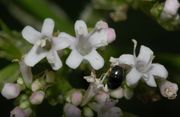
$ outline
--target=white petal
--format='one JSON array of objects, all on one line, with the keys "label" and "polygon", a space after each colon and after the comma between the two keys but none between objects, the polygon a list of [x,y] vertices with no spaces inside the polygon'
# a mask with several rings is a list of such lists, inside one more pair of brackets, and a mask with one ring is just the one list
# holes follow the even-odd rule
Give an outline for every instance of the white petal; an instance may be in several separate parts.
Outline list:
[{"label": "white petal", "polygon": [[168,72],[164,66],[160,64],[156,63],[157,64],[151,64],[150,71],[149,69],[149,74],[151,74],[158,77],[163,78],[165,78],[165,80],[168,76]]},{"label": "white petal", "polygon": [[36,64],[45,57],[47,53],[41,48],[38,48],[40,47],[35,44],[31,50],[24,56],[24,60],[25,64],[32,67],[33,66]]},{"label": "white petal", "polygon": [[58,55],[57,51],[53,50],[52,49],[49,53],[48,51],[47,58],[47,59],[51,66],[53,70],[57,70],[61,68],[62,67],[62,63]]},{"label": "white petal", "polygon": [[82,61],[83,59],[83,58],[76,50],[72,50],[66,61],[66,64],[70,67],[74,69],[78,67]]},{"label": "white petal", "polygon": [[128,73],[126,77],[126,81],[129,86],[133,86],[136,85],[142,76],[143,75],[134,68],[133,67],[129,73]]},{"label": "white petal", "polygon": [[88,62],[89,60],[89,62],[94,69],[97,70],[103,67],[104,65],[104,59],[100,56],[102,55],[98,55],[100,54],[95,50],[92,50],[88,55],[84,56],[84,60],[85,58]]},{"label": "white petal", "polygon": [[115,40],[115,36],[116,37],[114,29],[108,28],[107,29],[103,29],[99,31],[97,31],[90,36],[89,40],[92,45],[97,48],[100,47],[108,45],[108,43],[110,43]]},{"label": "white petal", "polygon": [[52,19],[48,18],[47,17],[44,21],[41,32],[45,35],[48,36],[52,36],[54,28],[54,21]]},{"label": "white petal", "polygon": [[81,35],[86,36],[88,34],[88,30],[85,22],[81,20],[77,20],[75,24],[75,28],[74,26],[76,34],[77,37]]},{"label": "white petal", "polygon": [[152,60],[153,52],[150,48],[147,47],[142,45],[140,49],[140,50],[139,54],[137,58],[139,61],[143,61],[146,65]]},{"label": "white petal", "polygon": [[75,41],[75,38],[68,34],[63,32],[61,32],[58,36],[58,38],[53,38],[53,41],[54,47],[56,50],[60,50],[65,48],[75,43],[76,39]]},{"label": "white petal", "polygon": [[148,75],[148,79],[147,79],[143,77],[145,82],[146,82],[146,84],[152,87],[157,87],[157,85],[153,76],[152,75]]},{"label": "white petal", "polygon": [[26,26],[22,31],[22,35],[24,39],[26,39],[29,43],[34,44],[35,44],[36,41],[40,39],[41,39],[42,35],[42,34],[30,26]]},{"label": "white petal", "polygon": [[127,67],[135,65],[135,57],[133,55],[129,54],[124,54],[120,56],[119,59],[119,64],[124,67],[129,66]]}]

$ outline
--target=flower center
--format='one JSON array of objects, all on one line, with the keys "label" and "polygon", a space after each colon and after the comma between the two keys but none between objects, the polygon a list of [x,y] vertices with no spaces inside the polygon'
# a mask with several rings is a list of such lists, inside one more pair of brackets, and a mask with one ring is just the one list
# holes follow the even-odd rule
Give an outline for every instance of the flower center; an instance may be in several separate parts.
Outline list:
[{"label": "flower center", "polygon": [[45,36],[43,36],[40,42],[39,46],[48,51],[52,48],[52,41],[50,40],[53,40],[49,37]]},{"label": "flower center", "polygon": [[84,56],[88,54],[92,51],[92,46],[90,42],[88,40],[89,38],[81,36],[79,38],[78,44],[77,42],[76,48],[80,54]]},{"label": "flower center", "polygon": [[146,72],[147,68],[146,64],[144,63],[146,62],[141,61],[137,61],[136,64],[136,69],[140,72],[144,72],[142,73]]}]

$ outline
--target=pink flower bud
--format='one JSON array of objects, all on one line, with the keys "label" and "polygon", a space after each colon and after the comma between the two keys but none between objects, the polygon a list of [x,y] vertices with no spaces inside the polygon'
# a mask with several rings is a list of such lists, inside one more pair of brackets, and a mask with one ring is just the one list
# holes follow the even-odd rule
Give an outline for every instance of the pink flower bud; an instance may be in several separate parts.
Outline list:
[{"label": "pink flower bud", "polygon": [[160,91],[162,95],[163,96],[169,99],[175,99],[177,95],[178,88],[177,84],[173,83],[169,81],[165,81],[167,80],[163,81],[159,84]]},{"label": "pink flower bud", "polygon": [[99,91],[97,95],[96,94],[95,99],[98,103],[102,103],[108,100],[109,98],[109,94],[103,91]]},{"label": "pink flower bud", "polygon": [[65,105],[64,108],[65,117],[81,117],[81,110],[75,106],[76,105],[70,104],[69,103]]},{"label": "pink flower bud", "polygon": [[25,114],[24,110],[19,107],[15,107],[10,113],[10,117],[27,117],[26,112]]},{"label": "pink flower bud", "polygon": [[75,105],[76,106],[80,105],[82,101],[83,96],[82,95],[81,91],[76,90],[76,91],[73,92],[71,96],[71,103]]},{"label": "pink flower bud", "polygon": [[30,97],[30,102],[35,105],[41,104],[44,98],[45,94],[43,91],[36,91],[38,92],[33,92],[31,96]]},{"label": "pink flower bud", "polygon": [[5,98],[9,99],[13,99],[17,97],[20,93],[20,89],[21,90],[19,86],[17,84],[11,83],[5,83],[5,84],[1,92],[1,93]]},{"label": "pink flower bud", "polygon": [[116,37],[116,35],[114,29],[110,28],[106,29],[105,28],[107,35],[107,39],[108,43],[110,43],[114,41]]}]

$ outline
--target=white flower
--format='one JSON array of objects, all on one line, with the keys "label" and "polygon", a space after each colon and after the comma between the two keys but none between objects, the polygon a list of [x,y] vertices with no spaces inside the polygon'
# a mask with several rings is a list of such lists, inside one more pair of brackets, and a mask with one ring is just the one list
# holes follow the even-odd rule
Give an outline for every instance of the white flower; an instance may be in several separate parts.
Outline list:
[{"label": "white flower", "polygon": [[30,51],[25,55],[24,60],[25,64],[26,64],[29,66],[33,66],[39,62],[41,60],[46,57],[48,61],[51,65],[54,70],[58,70],[62,65],[62,63],[58,55],[57,50],[60,50],[65,48],[69,45],[68,44],[67,42],[62,40],[57,37],[55,37],[53,36],[54,22],[52,19],[48,18],[47,17],[44,21],[41,32],[39,32],[30,26],[26,26],[22,31],[22,36],[30,43],[34,45]]},{"label": "white flower", "polygon": [[174,83],[170,82],[166,80],[162,81],[161,81],[159,85],[160,91],[162,95],[163,96],[168,98],[169,99],[175,99],[176,98],[178,89],[178,85]]},{"label": "white flower", "polygon": [[180,2],[179,4],[178,0],[166,0],[165,3],[161,16],[163,18],[169,18],[167,19],[172,18],[178,15],[178,10],[180,6]]},{"label": "white flower", "polygon": [[8,99],[13,99],[17,97],[18,96],[19,96],[21,90],[19,85],[12,83],[5,83],[5,84],[1,92],[2,96],[3,96]]},{"label": "white flower", "polygon": [[66,61],[66,64],[70,67],[74,69],[78,67],[83,60],[87,60],[91,65],[93,68],[97,70],[103,67],[104,63],[104,60],[99,54],[96,50],[97,48],[108,45],[108,43],[111,43],[114,39],[115,41],[115,33],[113,29],[108,27],[107,23],[106,23],[102,21],[97,22],[95,28],[89,33],[86,25],[84,21],[80,20],[77,20],[75,24],[75,29],[76,37],[73,37],[65,33],[61,33],[59,37],[65,40],[69,40],[71,52],[69,56]]},{"label": "white flower", "polygon": [[120,56],[118,60],[119,60],[119,65],[125,68],[127,68],[131,67],[131,68],[126,77],[126,81],[128,86],[132,86],[136,85],[141,78],[146,82],[146,84],[152,87],[156,87],[157,85],[155,81],[154,77],[159,77],[165,79],[167,78],[168,74],[167,70],[166,69],[163,65],[156,63],[152,64],[152,61],[154,57],[153,52],[151,49],[143,45],[141,46],[140,51],[138,56],[136,56],[135,51],[137,43],[135,40],[133,40],[134,44],[134,55],[128,54],[124,54]]}]

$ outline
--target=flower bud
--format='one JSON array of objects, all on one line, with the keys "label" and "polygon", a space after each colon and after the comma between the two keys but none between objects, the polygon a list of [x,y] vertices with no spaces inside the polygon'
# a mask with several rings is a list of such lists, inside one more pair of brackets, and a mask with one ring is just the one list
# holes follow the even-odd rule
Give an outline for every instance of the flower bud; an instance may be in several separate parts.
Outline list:
[{"label": "flower bud", "polygon": [[82,101],[83,96],[82,95],[81,91],[79,90],[74,91],[71,95],[71,103],[75,105],[76,106],[80,105]]},{"label": "flower bud", "polygon": [[83,113],[85,117],[94,117],[94,112],[92,111],[93,110],[88,107],[84,107],[83,109]]},{"label": "flower bud", "polygon": [[99,91],[97,95],[96,94],[95,99],[98,103],[102,103],[108,100],[109,98],[109,94],[103,91]]},{"label": "flower bud", "polygon": [[104,21],[101,20],[97,22],[95,27],[98,29],[103,29],[108,28],[108,24]]},{"label": "flower bud", "polygon": [[44,82],[38,79],[34,81],[31,86],[31,90],[34,92],[39,90],[43,88],[44,86]]},{"label": "flower bud", "polygon": [[66,105],[65,103],[64,109],[65,117],[81,117],[81,110],[74,105],[72,104],[67,103]]},{"label": "flower bud", "polygon": [[159,85],[160,91],[162,95],[163,96],[169,99],[175,99],[177,95],[178,88],[177,84],[171,82],[166,80],[162,81],[161,81]]},{"label": "flower bud", "polygon": [[120,87],[116,89],[111,91],[110,94],[111,97],[119,99],[123,97],[124,96],[124,92],[122,88]]},{"label": "flower bud", "polygon": [[28,117],[25,112],[24,110],[19,107],[15,107],[10,113],[10,117]]},{"label": "flower bud", "polygon": [[36,91],[38,92],[33,92],[31,96],[30,97],[30,102],[35,105],[41,104],[45,96],[45,93],[42,91]]},{"label": "flower bud", "polygon": [[17,84],[11,83],[5,83],[5,84],[1,92],[1,93],[5,98],[9,99],[13,99],[17,97],[20,93],[20,89],[21,90],[19,86]]},{"label": "flower bud", "polygon": [[180,5],[178,1],[179,0],[166,0],[162,14],[162,17],[165,18],[171,18],[177,15],[178,10],[180,6]]}]

